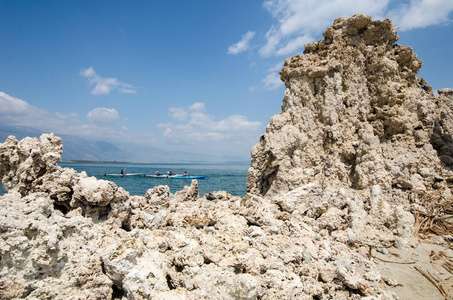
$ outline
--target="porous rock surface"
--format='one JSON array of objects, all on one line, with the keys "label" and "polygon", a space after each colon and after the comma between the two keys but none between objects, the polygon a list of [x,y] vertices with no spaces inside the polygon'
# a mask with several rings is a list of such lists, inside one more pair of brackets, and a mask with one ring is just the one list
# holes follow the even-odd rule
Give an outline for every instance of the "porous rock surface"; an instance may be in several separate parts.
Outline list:
[{"label": "porous rock surface", "polygon": [[[437,99],[429,90],[429,85],[413,77],[421,64],[408,47],[393,47],[397,33],[388,21],[373,21],[368,17],[360,15],[336,21],[325,33],[326,40],[307,46],[306,57],[288,58],[281,75],[288,87],[280,115],[273,118],[265,134],[255,148],[247,182],[248,194],[242,199],[222,191],[212,192],[200,197],[196,180],[181,191],[172,194],[168,186],[158,186],[148,190],[144,196],[132,196],[112,182],[97,179],[57,165],[62,149],[61,140],[51,134],[19,141],[10,136],[0,147],[0,180],[7,193],[0,197],[0,299],[394,299],[398,298],[383,281],[398,285],[390,278],[384,278],[369,255],[371,245],[404,247],[410,244],[408,238],[413,234],[414,210],[420,209],[416,197],[409,198],[412,189],[436,190],[451,197],[441,173],[451,162],[451,90],[441,90]],[[388,81],[385,88],[371,82],[384,79]],[[394,117],[401,112],[402,119],[395,124]],[[377,94],[385,92],[391,100]],[[362,69],[364,59],[367,70]]]},{"label": "porous rock surface", "polygon": [[269,196],[292,190],[304,184],[316,182],[327,189],[342,186],[363,189],[376,185],[387,190],[392,188],[422,190],[430,189],[443,169],[441,162],[452,166],[451,140],[452,126],[451,104],[452,94],[448,89],[439,91],[440,98],[435,97],[430,86],[422,79],[415,76],[423,64],[411,48],[395,44],[398,39],[397,32],[390,20],[374,21],[368,16],[362,14],[338,19],[323,34],[324,40],[306,45],[304,54],[287,58],[280,73],[286,87],[280,114],[272,117],[266,131],[252,150],[252,162],[247,181],[248,193]]},{"label": "porous rock surface", "polygon": [[[143,196],[132,196],[114,184],[56,165],[62,147],[60,138],[45,134],[39,139],[27,138],[19,142],[10,136],[0,147],[1,170],[2,182],[8,193],[0,197],[0,299],[265,299],[288,298],[292,299],[335,298],[358,298],[371,295],[385,299],[394,296],[380,287],[380,273],[367,257],[368,248],[356,240],[354,229],[348,228],[354,222],[359,223],[363,204],[357,199],[350,199],[341,190],[339,194],[322,193],[317,186],[306,187],[297,194],[289,194],[272,202],[253,195],[246,201],[222,191],[210,193],[200,199],[196,180],[182,191],[172,194],[167,186],[158,186],[151,189]],[[293,212],[291,201],[307,194],[307,211]],[[386,235],[379,235],[380,239],[389,243],[395,238],[388,229]],[[335,238],[329,237],[332,230],[336,230]],[[347,246],[357,243],[353,251]]]}]

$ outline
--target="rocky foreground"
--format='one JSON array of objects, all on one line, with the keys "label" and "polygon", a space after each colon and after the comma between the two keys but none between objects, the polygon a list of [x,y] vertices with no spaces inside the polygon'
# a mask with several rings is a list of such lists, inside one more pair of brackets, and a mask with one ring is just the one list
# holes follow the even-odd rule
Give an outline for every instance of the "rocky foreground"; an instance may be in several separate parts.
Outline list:
[{"label": "rocky foreground", "polygon": [[324,33],[324,40],[306,46],[305,55],[288,58],[280,74],[287,87],[280,114],[273,117],[266,131],[252,151],[252,160],[247,181],[247,195],[242,199],[223,192],[213,192],[200,197],[196,182],[173,195],[167,186],[155,186],[143,196],[132,196],[112,182],[97,179],[57,165],[62,152],[61,140],[51,134],[19,141],[10,136],[0,147],[0,179],[7,193],[0,198],[0,299],[308,299],[445,299],[452,296],[453,251],[451,247],[453,225],[452,186],[453,146],[453,90],[443,89],[437,98],[423,79],[415,77],[422,64],[410,48],[394,44],[399,36],[389,20],[375,21],[364,15],[338,19]]}]

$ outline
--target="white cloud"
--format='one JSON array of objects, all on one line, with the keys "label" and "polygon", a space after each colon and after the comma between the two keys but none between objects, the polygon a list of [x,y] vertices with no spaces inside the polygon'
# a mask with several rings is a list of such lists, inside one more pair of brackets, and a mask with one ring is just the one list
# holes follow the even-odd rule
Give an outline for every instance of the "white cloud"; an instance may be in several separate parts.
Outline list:
[{"label": "white cloud", "polygon": [[91,67],[90,67],[86,69],[81,72],[81,75],[88,78],[88,77],[92,77],[96,76],[96,74],[93,68]]},{"label": "white cloud", "polygon": [[[238,115],[231,115],[217,122],[214,116],[208,114],[204,103],[195,103],[187,108],[171,108],[171,113],[178,111],[178,113],[183,111],[187,113],[187,118],[184,122],[166,123],[157,124],[157,127],[162,130],[162,135],[166,144],[179,149],[177,150],[186,150],[194,152],[208,152],[237,153],[244,152],[244,148],[249,149],[256,142],[256,138],[261,133],[263,125],[261,122],[253,121],[248,120],[246,116]],[[182,121],[175,118],[173,118],[177,121]]]},{"label": "white cloud", "polygon": [[204,126],[209,124],[210,127],[213,123],[213,117],[203,112],[197,111],[195,111],[190,114],[190,119],[189,124],[194,125],[199,125]]},{"label": "white cloud", "polygon": [[268,71],[271,72],[277,72],[277,73],[283,68],[284,62],[285,61],[280,61],[280,62],[276,64],[270,68],[269,69]]},{"label": "white cloud", "polygon": [[268,73],[269,71],[268,75],[261,81],[264,83],[264,89],[269,90],[277,89],[278,88],[283,86],[283,83],[280,78],[279,72],[282,67],[284,62],[282,61],[269,68]]},{"label": "white cloud", "polygon": [[108,109],[110,108],[95,108],[87,114],[87,120],[90,122],[100,124],[111,124],[115,122],[119,117],[119,113],[114,108]]},{"label": "white cloud", "polygon": [[136,94],[136,90],[132,88],[134,87],[133,86],[125,84],[125,87],[119,88],[118,90],[123,93],[132,94]]},{"label": "white cloud", "polygon": [[73,120],[78,120],[78,115],[74,113],[68,114],[70,115],[63,114],[56,112],[55,111],[55,116],[60,119],[64,120],[75,119]]},{"label": "white cloud", "polygon": [[260,55],[267,57],[271,55],[275,52],[275,49],[279,44],[281,40],[281,36],[278,34],[278,30],[273,25],[267,32],[265,36],[267,40],[266,45],[263,46],[259,51]]},{"label": "white cloud", "polygon": [[157,127],[160,129],[164,128],[168,128],[174,125],[172,124],[174,123],[169,122],[167,123],[161,123],[157,124]]},{"label": "white cloud", "polygon": [[96,95],[103,95],[110,94],[112,90],[118,89],[117,90],[122,93],[134,94],[137,92],[132,85],[118,81],[118,79],[114,78],[105,78],[100,76],[96,74],[93,67],[90,67],[79,73],[87,79],[90,86],[94,85],[94,89],[91,92],[91,94]]},{"label": "white cloud", "polygon": [[[389,0],[266,0],[263,5],[273,17],[274,21],[265,34],[265,43],[259,48],[258,52],[262,57],[279,56],[289,56],[303,51],[305,44],[315,41],[315,36],[320,35],[336,18],[349,16],[359,13],[365,13],[376,19],[390,18],[395,26],[400,26],[401,30],[406,30],[451,22],[451,15],[453,11],[453,0],[410,0],[405,1]],[[264,89],[271,90],[281,87],[283,85],[277,73],[270,69],[263,81]]]},{"label": "white cloud", "polygon": [[278,55],[290,55],[295,53],[299,50],[304,48],[304,45],[308,43],[313,41],[315,39],[310,35],[304,35],[290,40],[284,47],[279,49],[276,53]]},{"label": "white cloud", "polygon": [[124,133],[128,129],[124,127],[120,129],[121,124],[118,124],[119,114],[115,109],[103,108],[96,108],[89,112],[86,117],[87,123],[81,122],[78,115],[74,113],[66,114],[50,111],[36,107],[21,99],[9,95],[0,91],[0,125],[32,128],[44,132],[51,132],[62,135],[67,134],[93,139],[110,140],[116,140],[120,137],[124,139],[133,137]]},{"label": "white cloud", "polygon": [[280,80],[280,76],[278,73],[274,72],[273,73],[269,73],[262,81],[264,84],[264,89],[269,90],[277,89],[278,88],[283,86],[283,82]]},{"label": "white cloud", "polygon": [[53,132],[60,135],[72,135],[90,139],[117,142],[119,141],[146,144],[152,143],[153,146],[168,149],[197,153],[209,153],[221,155],[235,155],[244,156],[256,142],[259,136],[264,130],[264,126],[261,122],[253,121],[242,115],[230,115],[217,121],[214,115],[208,113],[205,103],[199,102],[183,107],[174,107],[168,110],[173,117],[171,122],[158,124],[156,133],[145,130],[143,134],[139,136],[134,135],[126,125],[125,120],[115,108],[98,107],[88,112],[84,119],[73,113],[66,114],[45,110],[31,105],[25,101],[0,91],[0,125],[24,127],[29,127],[44,132]]},{"label": "white cloud", "polygon": [[250,31],[249,31],[243,35],[241,40],[235,44],[231,45],[228,49],[228,54],[237,54],[248,50],[250,46],[249,44],[252,38],[254,37],[255,33],[256,32]]},{"label": "white cloud", "polygon": [[215,131],[228,133],[229,132],[239,132],[245,129],[251,129],[249,130],[257,129],[261,126],[261,122],[253,121],[249,121],[246,116],[240,115],[232,115],[218,122],[213,122],[213,128]]},{"label": "white cloud", "polygon": [[206,110],[205,107],[205,103],[197,102],[190,106],[189,110],[192,111],[197,111],[202,112]]},{"label": "white cloud", "polygon": [[188,115],[187,111],[183,108],[179,107],[171,107],[169,110],[170,114],[172,118],[180,121],[184,121],[187,117]]},{"label": "white cloud", "polygon": [[3,92],[0,92],[0,115],[5,114],[20,114],[26,112],[30,107],[30,105],[26,102],[20,99],[11,96]]},{"label": "white cloud", "polygon": [[53,129],[58,128],[67,122],[72,122],[77,119],[77,115],[72,114],[68,115],[53,112],[42,109],[31,105],[27,102],[21,99],[9,95],[3,92],[0,92],[0,125],[11,126],[20,126],[34,128],[49,132],[55,130]]},{"label": "white cloud", "polygon": [[301,51],[306,43],[314,41],[314,37],[331,25],[336,18],[349,16],[359,13],[365,13],[376,19],[390,18],[395,26],[400,26],[401,30],[407,30],[434,25],[445,24],[451,22],[451,15],[453,11],[453,0],[412,0],[408,1],[386,0],[266,0],[263,5],[273,17],[275,22],[267,31],[265,35],[266,39],[265,45],[261,46],[259,51],[260,55],[267,57],[273,55],[294,55],[297,51]]},{"label": "white cloud", "polygon": [[333,20],[339,17],[352,15],[358,13],[365,13],[377,17],[381,16],[388,4],[389,0],[327,0],[269,0],[264,2],[264,6],[272,15],[276,22],[266,33],[266,43],[259,51],[262,56],[294,54],[303,49],[304,44],[313,41],[313,36],[318,34],[332,24]]},{"label": "white cloud", "polygon": [[[198,118],[204,118],[207,116],[202,112],[206,111],[204,103],[197,102],[186,108],[182,107],[173,107],[169,108],[170,116],[174,119],[178,121],[184,121],[189,115],[190,114],[192,123],[193,122],[197,122]],[[159,124],[160,127],[163,124]]]},{"label": "white cloud", "polygon": [[400,26],[400,30],[407,30],[426,27],[432,25],[437,25],[451,22],[450,15],[453,10],[453,1],[449,0],[411,0],[410,3],[404,3],[389,12],[387,16],[392,20],[394,24]]}]

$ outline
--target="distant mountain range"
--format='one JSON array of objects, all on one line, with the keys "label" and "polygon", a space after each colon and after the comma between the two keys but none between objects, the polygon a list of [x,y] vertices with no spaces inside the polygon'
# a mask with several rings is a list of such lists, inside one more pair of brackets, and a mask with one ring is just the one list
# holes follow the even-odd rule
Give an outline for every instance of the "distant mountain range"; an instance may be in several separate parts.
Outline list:
[{"label": "distant mountain range", "polygon": [[[109,161],[149,162],[158,163],[250,163],[249,159],[243,157],[229,156],[221,156],[182,152],[178,151],[171,151],[138,144],[123,144],[125,143],[113,144],[108,142],[96,140],[89,140],[71,135],[61,135],[55,132],[55,135],[61,137],[63,144],[62,160]],[[0,143],[3,143],[9,135],[13,135],[19,140],[25,137],[39,137],[43,132],[31,128],[0,126]]]},{"label": "distant mountain range", "polygon": [[[61,135],[55,134],[61,138],[63,143],[63,148],[62,159],[67,160],[128,160],[129,156],[128,154],[116,146],[107,142],[88,140],[74,136],[68,135]],[[19,141],[25,137],[39,137],[43,132],[29,128],[21,127],[8,127],[2,126],[0,129],[0,141],[4,142],[9,135],[14,135]]]}]

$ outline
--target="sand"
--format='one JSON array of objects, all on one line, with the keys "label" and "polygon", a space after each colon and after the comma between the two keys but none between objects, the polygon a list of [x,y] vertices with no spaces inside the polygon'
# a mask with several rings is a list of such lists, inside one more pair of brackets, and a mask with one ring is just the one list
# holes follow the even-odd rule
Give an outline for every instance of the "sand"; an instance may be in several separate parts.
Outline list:
[{"label": "sand", "polygon": [[[413,300],[418,299],[430,299],[434,300],[449,299],[453,299],[453,274],[446,270],[442,265],[448,261],[453,262],[453,251],[450,245],[437,245],[431,242],[439,241],[443,239],[439,237],[434,237],[425,240],[418,238],[414,238],[409,241],[410,246],[403,250],[397,249],[393,247],[386,249],[389,253],[385,256],[374,249],[372,253],[381,272],[384,280],[391,279],[395,280],[399,284],[395,286],[386,288],[396,293],[401,300],[409,299]],[[444,297],[438,289],[425,277],[415,268],[417,268],[428,274],[430,274],[438,280],[438,285],[441,285],[448,296]],[[385,262],[379,259],[395,262],[395,263]],[[402,262],[411,262],[403,265]]]}]

